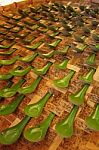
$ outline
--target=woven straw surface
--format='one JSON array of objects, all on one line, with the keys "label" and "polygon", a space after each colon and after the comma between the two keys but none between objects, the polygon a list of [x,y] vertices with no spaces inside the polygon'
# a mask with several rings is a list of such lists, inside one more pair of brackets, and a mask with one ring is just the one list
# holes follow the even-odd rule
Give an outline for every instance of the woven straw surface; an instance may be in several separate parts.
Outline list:
[{"label": "woven straw surface", "polygon": [[[52,122],[45,138],[40,142],[36,143],[32,143],[24,139],[22,134],[18,141],[14,144],[8,146],[0,145],[0,150],[57,150],[99,150],[99,132],[95,132],[88,129],[85,124],[85,118],[91,113],[95,106],[95,105],[99,100],[99,53],[97,54],[96,59],[94,66],[96,69],[96,73],[94,74],[93,81],[86,93],[84,105],[80,106],[77,114],[75,119],[74,128],[74,135],[68,139],[64,139],[59,136],[55,131],[55,124],[65,116],[68,115],[73,105],[68,101],[68,94],[73,93],[81,88],[83,84],[79,79],[79,75],[83,75],[89,70],[88,66],[84,65],[86,60],[90,53],[90,49],[88,49],[84,52],[80,54],[76,53],[71,47],[66,56],[62,56],[58,55],[53,56],[53,58],[49,59],[53,64],[47,73],[43,78],[38,87],[33,94],[27,94],[25,98],[14,113],[6,116],[0,116],[0,131],[16,124],[24,117],[24,108],[27,104],[36,102],[42,97],[43,97],[48,90],[53,90],[54,96],[49,99],[40,117],[36,119],[31,119],[27,125],[25,129],[31,126],[34,126],[40,123],[48,115],[50,111],[54,112],[56,115]],[[7,15],[14,13],[17,17],[18,15],[17,9],[20,8],[27,9],[29,5],[25,2],[20,2],[22,3],[13,4],[9,6],[1,7],[0,10],[0,25],[8,21],[5,17],[2,17],[2,13]],[[61,78],[67,74],[71,68],[73,70],[76,72],[70,83],[69,87],[63,90],[56,88],[53,84],[53,79],[57,78]],[[16,42],[12,47],[18,49],[12,55],[8,57],[4,56],[0,56],[0,59],[9,59],[19,54],[22,56],[31,55],[33,52],[25,48],[20,39],[15,38]],[[60,62],[66,57],[70,60],[65,71],[60,70],[55,70],[55,64]],[[62,38],[62,42],[57,46],[56,50],[62,48],[64,44],[70,44],[74,42],[74,38],[68,38],[70,37],[65,38],[61,34],[55,38]],[[44,66],[48,60],[42,58],[38,56],[31,64],[33,66],[39,68]],[[16,63],[8,67],[4,66],[0,68],[0,72],[8,72],[12,68],[18,65],[25,67],[27,67],[29,64],[17,61]],[[49,43],[49,39],[46,34],[43,34],[36,30],[36,31],[31,32],[29,36],[33,35],[37,36],[36,40],[31,43],[34,43],[44,38]],[[29,85],[31,83],[36,79],[37,75],[33,72],[29,72],[25,77],[26,81],[25,86]],[[51,50],[43,44],[36,50],[45,53]],[[0,103],[5,104],[9,103],[15,97],[7,98]],[[30,6],[39,5],[42,3],[42,0],[38,0],[33,2]],[[29,31],[26,27],[18,34],[23,34]],[[8,82],[4,81],[0,81],[0,89]],[[90,36],[86,41],[87,44],[94,42]],[[77,27],[75,34],[80,34],[82,31]],[[19,79],[19,77],[15,77],[12,79],[15,84]],[[28,17],[20,21],[23,25],[25,20],[29,20]],[[95,30],[99,35],[99,27]],[[9,41],[4,41],[3,44],[9,43]],[[59,23],[52,23],[55,25],[59,25]],[[43,1],[43,3],[48,3],[48,1]],[[88,18],[88,22],[91,22],[90,18]],[[12,36],[10,32],[8,36]],[[55,40],[53,40],[53,38],[51,42]],[[99,21],[99,15],[98,18]],[[62,2],[65,3],[67,2]],[[76,4],[71,4],[74,5]]]}]

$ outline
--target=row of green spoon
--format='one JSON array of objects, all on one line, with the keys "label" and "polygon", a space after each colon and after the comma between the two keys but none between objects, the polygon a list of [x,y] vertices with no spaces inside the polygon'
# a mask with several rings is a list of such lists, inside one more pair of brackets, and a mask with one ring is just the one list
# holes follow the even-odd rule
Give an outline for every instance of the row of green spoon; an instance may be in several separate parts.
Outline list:
[{"label": "row of green spoon", "polygon": [[8,73],[4,74],[0,74],[0,80],[7,80],[13,77],[14,76],[23,76],[30,72],[30,70],[34,72],[38,75],[45,75],[46,73],[49,69],[52,64],[52,62],[47,62],[47,63],[44,67],[40,68],[36,68],[32,66],[28,66],[28,67],[24,69],[19,69],[22,67],[19,66],[14,69],[10,70]]},{"label": "row of green spoon", "polygon": [[[42,111],[45,104],[51,95],[51,93],[47,93],[40,101],[34,104],[27,105],[25,111],[26,115],[21,122],[14,126],[6,129],[0,133],[0,142],[1,144],[5,144],[7,145],[15,143],[19,138],[23,130],[27,123],[31,118],[31,114],[32,112],[32,117],[39,117]],[[24,131],[24,137],[28,140],[32,142],[36,142],[40,141],[44,138],[49,127],[53,118],[55,117],[55,114],[51,113],[50,113],[48,117],[41,123],[35,127],[28,128],[28,129]],[[71,111],[69,115],[65,118],[57,123],[55,127],[56,132],[62,137],[64,138],[68,138],[72,136],[73,134],[73,128],[75,117],[78,111],[79,106],[74,105],[74,106]],[[99,131],[99,104],[97,104],[95,109],[91,115],[90,116],[86,118],[86,125],[91,129],[96,130],[94,131]],[[44,103],[43,101],[44,98]]]}]

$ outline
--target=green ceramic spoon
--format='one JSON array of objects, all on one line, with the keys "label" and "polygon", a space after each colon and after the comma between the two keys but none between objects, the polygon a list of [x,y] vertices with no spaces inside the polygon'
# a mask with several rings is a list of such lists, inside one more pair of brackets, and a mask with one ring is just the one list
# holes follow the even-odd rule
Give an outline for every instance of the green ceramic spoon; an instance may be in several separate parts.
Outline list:
[{"label": "green ceramic spoon", "polygon": [[76,47],[75,50],[78,52],[83,52],[87,47],[87,45],[83,44],[80,48]]},{"label": "green ceramic spoon", "polygon": [[16,69],[10,71],[10,74],[14,76],[23,76],[27,74],[32,68],[31,66],[28,67],[22,70]]},{"label": "green ceramic spoon", "polygon": [[27,48],[31,50],[34,50],[38,48],[43,42],[44,41],[40,41],[36,43],[35,44],[30,46],[31,45],[24,46]]},{"label": "green ceramic spoon", "polygon": [[49,48],[53,48],[53,49],[63,40],[61,39],[57,39],[56,41],[50,44],[47,45],[51,47]]},{"label": "green ceramic spoon", "polygon": [[8,80],[12,78],[14,76],[9,73],[6,74],[0,74],[0,80]]},{"label": "green ceramic spoon", "polygon": [[98,131],[99,131],[99,104],[96,104],[95,110],[93,112],[90,116],[86,118],[86,123],[87,127],[93,130]]},{"label": "green ceramic spoon", "polygon": [[53,26],[48,26],[49,29],[55,32],[59,29],[59,27],[52,25]]},{"label": "green ceramic spoon", "polygon": [[96,44],[95,46],[97,50],[98,52],[99,50],[99,44]]},{"label": "green ceramic spoon", "polygon": [[20,137],[23,130],[27,123],[30,119],[30,117],[26,116],[25,116],[21,122],[20,122],[16,125],[12,127],[6,129],[0,133],[0,143],[2,144],[9,145],[15,143],[19,138]]},{"label": "green ceramic spoon", "polygon": [[66,45],[62,50],[58,50],[57,53],[62,54],[66,54],[68,51],[70,47],[69,45]]},{"label": "green ceramic spoon", "polygon": [[15,56],[15,57],[9,60],[0,60],[0,65],[10,65],[16,62],[19,56]]},{"label": "green ceramic spoon", "polygon": [[42,112],[45,105],[48,100],[52,95],[52,93],[50,92],[48,92],[43,96],[44,97],[40,99],[37,103],[31,104],[26,106],[24,110],[25,114],[31,117],[37,118],[38,117],[39,117]]},{"label": "green ceramic spoon", "polygon": [[32,31],[34,31],[38,29],[39,27],[36,23],[35,25],[31,27],[27,26],[27,30],[28,29]]},{"label": "green ceramic spoon", "polygon": [[9,44],[5,46],[6,45],[0,45],[0,49],[8,49],[14,45],[15,43],[14,41],[13,43]]},{"label": "green ceramic spoon", "polygon": [[97,45],[92,45],[91,48],[93,51],[93,52],[97,53],[95,52],[99,52],[99,44],[95,44]]},{"label": "green ceramic spoon", "polygon": [[75,71],[71,70],[70,71],[67,75],[68,76],[63,77],[62,79],[58,79],[54,80],[54,85],[59,88],[64,88],[68,87],[71,79],[75,73]]},{"label": "green ceramic spoon", "polygon": [[48,28],[44,29],[46,28],[43,29],[39,28],[38,31],[42,33],[46,33],[48,30]]},{"label": "green ceramic spoon", "polygon": [[4,98],[9,97],[10,97],[14,96],[20,87],[25,81],[24,79],[20,79],[18,83],[17,83],[13,86],[10,88],[6,88],[0,91],[0,96],[2,97],[6,97]]},{"label": "green ceramic spoon", "polygon": [[47,61],[47,63],[44,67],[39,69],[35,68],[32,69],[36,74],[41,75],[45,75],[46,73],[49,69],[52,64],[53,63],[49,61],[48,63]]},{"label": "green ceramic spoon", "polygon": [[84,102],[84,98],[86,93],[89,86],[89,84],[85,84],[82,88],[82,89],[73,94],[72,93],[69,97],[70,102],[71,102],[76,105],[78,105],[78,106],[83,104]]},{"label": "green ceramic spoon", "polygon": [[31,62],[37,57],[38,53],[36,51],[33,55],[29,55],[24,57],[19,57],[18,60],[25,62]]},{"label": "green ceramic spoon", "polygon": [[22,39],[22,42],[25,44],[29,44],[37,37],[33,37],[29,39]]},{"label": "green ceramic spoon", "polygon": [[24,98],[24,95],[19,95],[19,96],[14,99],[16,100],[14,100],[10,103],[6,105],[1,105],[0,108],[0,115],[8,115],[12,113],[16,110],[18,106]]},{"label": "green ceramic spoon", "polygon": [[32,127],[28,129],[25,131],[24,132],[24,138],[32,142],[37,142],[42,140],[42,138],[43,140],[49,127],[51,123],[51,122],[53,119],[55,115],[52,113],[49,114],[49,115],[42,123],[35,127]]},{"label": "green ceramic spoon", "polygon": [[65,70],[67,66],[68,60],[69,59],[66,59],[61,62],[62,63],[56,64],[56,68],[58,69]]},{"label": "green ceramic spoon", "polygon": [[[10,70],[7,74],[0,74],[0,80],[8,80],[12,78],[13,76],[14,75],[10,74]],[[14,69],[12,69],[12,71],[15,70],[20,69],[20,66],[19,66]]]},{"label": "green ceramic spoon", "polygon": [[87,76],[80,76],[79,78],[86,83],[91,83],[93,80],[93,76],[96,70],[97,69],[91,68],[90,71],[85,75]]},{"label": "green ceramic spoon", "polygon": [[93,54],[89,55],[86,61],[86,62],[88,65],[92,65],[96,63],[95,62],[96,54],[95,53],[91,53]]},{"label": "green ceramic spoon", "polygon": [[34,92],[42,78],[43,77],[38,76],[35,80],[30,86],[24,87],[19,88],[18,91],[20,94],[28,94]]},{"label": "green ceramic spoon", "polygon": [[40,56],[44,58],[49,58],[53,57],[53,56],[55,53],[55,51],[53,50],[47,53],[43,54],[40,52],[39,53]]},{"label": "green ceramic spoon", "polygon": [[73,130],[74,126],[73,128],[74,122],[74,120],[76,115],[78,111],[78,108],[75,104],[71,111],[69,115],[65,118],[57,123],[55,127],[56,131],[61,137],[66,138],[70,138],[73,134]]},{"label": "green ceramic spoon", "polygon": [[14,48],[8,51],[2,52],[0,50],[0,55],[10,55],[14,53],[14,52],[18,49]]},{"label": "green ceramic spoon", "polygon": [[[5,88],[10,88],[12,86],[13,82],[12,81],[8,81],[8,84],[5,86],[4,86],[2,90],[7,89]],[[0,97],[0,100],[4,99],[2,98],[4,97]]]},{"label": "green ceramic spoon", "polygon": [[48,34],[47,35],[51,38],[55,38],[55,36],[59,35],[60,32],[54,32],[56,33]]}]

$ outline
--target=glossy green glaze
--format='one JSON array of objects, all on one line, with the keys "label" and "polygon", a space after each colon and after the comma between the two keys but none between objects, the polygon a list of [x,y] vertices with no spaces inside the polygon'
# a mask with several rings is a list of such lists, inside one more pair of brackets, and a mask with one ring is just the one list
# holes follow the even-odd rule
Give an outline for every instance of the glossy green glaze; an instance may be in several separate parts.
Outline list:
[{"label": "glossy green glaze", "polygon": [[10,71],[10,74],[14,76],[23,76],[27,74],[32,68],[31,66],[28,67],[22,70],[17,69]]},{"label": "glossy green glaze", "polygon": [[53,31],[56,32],[57,31],[59,27],[52,25],[53,26],[49,26],[48,28]]},{"label": "glossy green glaze", "polygon": [[30,117],[26,116],[25,116],[21,122],[20,122],[16,125],[12,127],[5,129],[5,130],[0,132],[0,143],[2,144],[9,145],[15,143],[19,138],[25,126],[30,119]]},{"label": "glossy green glaze", "polygon": [[66,59],[61,62],[62,63],[56,64],[56,68],[58,69],[65,70],[67,66],[68,60],[69,59]]},{"label": "glossy green glaze", "polygon": [[15,100],[14,100],[10,103],[6,105],[1,105],[0,108],[0,115],[8,115],[12,113],[16,110],[18,106],[24,98],[24,95],[20,95],[16,97]]},{"label": "glossy green glaze", "polygon": [[[8,80],[12,78],[13,76],[14,75],[10,74],[10,70],[7,74],[0,74],[0,80]],[[12,71],[18,69],[20,69],[20,66],[19,66],[14,69],[12,69]]]},{"label": "glossy green glaze", "polygon": [[73,130],[74,120],[76,115],[78,111],[78,108],[75,104],[69,115],[65,118],[57,123],[55,127],[56,131],[61,137],[66,138],[70,138],[73,134]]},{"label": "glossy green glaze", "polygon": [[31,38],[27,40],[28,39],[22,39],[22,41],[24,44],[28,44],[32,42],[34,40],[35,40],[36,37],[31,37]]},{"label": "glossy green glaze", "polygon": [[31,62],[37,57],[38,53],[37,52],[32,55],[30,55],[23,57],[19,57],[18,60],[25,62]]},{"label": "glossy green glaze", "polygon": [[28,94],[34,92],[42,78],[43,77],[38,76],[31,85],[30,85],[26,87],[22,87],[18,89],[18,92],[21,94]]},{"label": "glossy green glaze", "polygon": [[8,49],[14,45],[15,43],[14,41],[13,43],[6,45],[0,45],[0,49]]},{"label": "glossy green glaze", "polygon": [[93,51],[94,52],[96,53],[99,52],[99,44],[95,44],[97,45],[92,45],[91,48]]},{"label": "glossy green glaze", "polygon": [[95,46],[98,51],[99,51],[99,44],[96,44]]},{"label": "glossy green glaze", "polygon": [[0,50],[0,55],[10,55],[16,51],[18,49],[15,48],[11,49],[12,50],[1,52]]},{"label": "glossy green glaze", "polygon": [[40,29],[39,27],[38,31],[42,33],[46,33],[48,30],[48,28]]},{"label": "glossy green glaze", "polygon": [[68,87],[71,79],[75,73],[75,71],[71,70],[70,71],[66,76],[61,79],[57,79],[53,81],[54,85],[59,88],[64,88]]},{"label": "glossy green glaze", "polygon": [[56,36],[61,32],[55,32],[51,34],[46,34],[51,38],[55,38],[55,36]]},{"label": "glossy green glaze", "polygon": [[38,117],[39,117],[42,112],[45,105],[48,100],[52,95],[52,93],[51,92],[47,92],[43,97],[43,98],[40,99],[37,103],[31,104],[26,106],[24,110],[25,114],[31,117],[35,117],[33,118]]},{"label": "glossy green glaze", "polygon": [[47,63],[44,67],[39,69],[35,68],[31,69],[34,70],[32,71],[39,75],[45,75],[46,73],[49,69],[52,64],[52,62],[47,62]]},{"label": "glossy green glaze", "polygon": [[6,88],[0,91],[0,96],[2,97],[6,97],[4,98],[9,97],[11,97],[15,95],[20,87],[25,81],[24,79],[20,79],[18,83],[17,83],[13,86],[10,88]]},{"label": "glossy green glaze", "polygon": [[47,45],[51,47],[49,48],[53,48],[53,49],[63,40],[61,39],[57,39],[56,41],[50,44]]},{"label": "glossy green glaze", "polygon": [[9,73],[6,74],[0,74],[0,80],[8,80],[12,78],[14,76]]},{"label": "glossy green glaze", "polygon": [[82,89],[73,94],[72,93],[69,97],[70,102],[76,105],[82,105],[84,102],[84,98],[86,93],[89,86],[89,84],[85,84],[82,88]]},{"label": "glossy green glaze", "polygon": [[[8,81],[6,86],[3,87],[2,90],[7,89],[5,88],[10,88],[12,86],[13,82],[12,81]],[[0,97],[0,100],[4,99],[2,98],[4,97]]]},{"label": "glossy green glaze", "polygon": [[70,47],[69,45],[66,45],[62,50],[58,50],[57,53],[62,54],[66,54],[68,51]]},{"label": "glossy green glaze", "polygon": [[99,131],[99,104],[96,104],[95,110],[94,110],[90,116],[86,118],[86,123],[87,127],[93,130],[98,131]]},{"label": "glossy green glaze", "polygon": [[85,75],[87,76],[82,76],[78,77],[81,78],[79,79],[85,82],[86,83],[91,83],[93,80],[93,76],[96,70],[97,69],[91,68],[90,71]]},{"label": "glossy green glaze", "polygon": [[27,49],[34,50],[38,48],[43,42],[44,41],[40,41],[38,42],[33,45],[27,45],[25,46]]},{"label": "glossy green glaze", "polygon": [[32,142],[37,142],[42,140],[42,138],[43,140],[49,127],[51,123],[51,122],[53,119],[55,115],[52,113],[49,114],[49,115],[42,123],[35,127],[32,127],[24,131],[24,138]]},{"label": "glossy green glaze", "polygon": [[9,60],[0,60],[0,65],[10,65],[16,62],[19,56],[15,56],[15,57]]},{"label": "glossy green glaze", "polygon": [[92,65],[96,63],[95,62],[96,54],[95,53],[91,53],[93,54],[89,55],[86,61],[86,62],[88,65]]},{"label": "glossy green glaze", "polygon": [[49,58],[53,57],[53,56],[55,53],[55,51],[53,50],[47,53],[43,54],[40,52],[39,53],[40,56],[44,58]]},{"label": "glossy green glaze", "polygon": [[88,47],[86,46],[88,45],[84,44],[79,48],[76,47],[75,50],[78,52],[82,52]]}]

